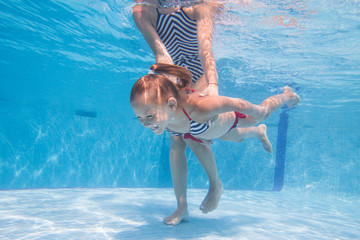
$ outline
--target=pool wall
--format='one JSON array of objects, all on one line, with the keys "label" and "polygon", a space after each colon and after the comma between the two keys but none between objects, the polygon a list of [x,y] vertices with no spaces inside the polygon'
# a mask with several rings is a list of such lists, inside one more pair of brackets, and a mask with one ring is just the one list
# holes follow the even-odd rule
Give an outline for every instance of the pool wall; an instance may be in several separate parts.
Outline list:
[{"label": "pool wall", "polygon": [[[168,161],[169,138],[167,134],[156,136],[140,125],[129,106],[129,94],[132,84],[145,73],[153,61],[153,55],[132,21],[130,13],[131,5],[127,3],[123,6],[113,4],[112,9],[105,3],[90,4],[56,1],[43,5],[31,4],[22,6],[12,3],[1,3],[0,92],[0,189],[99,187],[172,187]],[[269,138],[275,151],[272,155],[265,152],[256,138],[239,143],[217,142],[212,146],[217,162],[220,176],[226,189],[273,190],[275,185],[282,184],[285,191],[296,191],[302,194],[329,194],[348,197],[358,197],[360,186],[360,123],[358,55],[357,50],[336,50],[342,39],[357,39],[356,34],[359,30],[345,24],[338,27],[340,36],[333,42],[334,33],[319,35],[316,23],[323,21],[321,17],[313,17],[313,23],[307,25],[312,31],[267,27],[259,30],[251,25],[239,30],[241,34],[231,33],[229,41],[226,34],[220,36],[221,28],[214,38],[214,50],[220,81],[220,94],[242,98],[258,104],[267,96],[280,93],[284,85],[292,85],[303,101],[293,110],[280,109],[267,120]],[[206,175],[190,150],[188,156],[189,172],[188,183],[190,188],[206,188],[208,183]],[[235,42],[233,38],[244,38],[251,35],[252,26],[257,33],[252,41],[257,47],[245,45],[234,51],[237,55],[233,56],[222,50],[224,45]],[[283,154],[285,161],[279,172],[277,148]],[[282,112],[288,115],[286,135],[284,140],[284,125],[281,121]],[[261,34],[269,34],[266,38],[261,38]],[[320,36],[322,41],[316,45]]]},{"label": "pool wall", "polygon": [[[0,129],[0,140],[1,146],[0,189],[83,187],[172,187],[168,161],[169,135],[154,136],[150,130],[143,128],[133,114],[128,101],[131,85],[139,74],[131,73],[113,73],[82,70],[71,64],[67,66],[44,67],[48,59],[41,59],[31,63],[27,60],[16,64],[2,64],[1,73],[4,77],[1,86],[2,91]],[[346,121],[330,129],[319,118],[327,118],[310,111],[304,113],[302,104],[287,112],[288,121],[284,175],[284,188],[304,192],[328,192],[347,196],[357,195],[359,187],[359,166],[355,164],[359,155],[358,139],[352,137],[351,129],[357,129]],[[217,162],[220,176],[226,189],[273,190],[277,157],[276,153],[280,115],[285,109],[280,109],[267,120],[269,138],[273,145],[274,151],[272,155],[265,152],[257,139],[250,139],[240,143],[233,143],[218,141],[212,146]],[[189,187],[198,188],[207,188],[207,178],[193,154],[189,150]],[[256,90],[252,90],[248,95],[256,94]],[[245,95],[241,87],[236,88]],[[144,73],[146,64],[142,64]],[[34,73],[33,69],[42,69]],[[20,64],[22,71],[17,71]],[[226,92],[225,86],[222,91]]]}]

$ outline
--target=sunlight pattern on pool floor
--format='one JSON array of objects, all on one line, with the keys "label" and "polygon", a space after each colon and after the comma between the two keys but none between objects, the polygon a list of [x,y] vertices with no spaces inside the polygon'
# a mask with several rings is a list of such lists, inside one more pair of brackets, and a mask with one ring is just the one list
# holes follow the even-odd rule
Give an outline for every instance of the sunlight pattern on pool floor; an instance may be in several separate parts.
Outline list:
[{"label": "sunlight pattern on pool floor", "polygon": [[358,217],[360,213],[360,204],[352,202],[299,200],[299,196],[288,193],[243,191],[225,191],[217,211],[204,215],[197,209],[207,190],[190,189],[188,193],[189,202],[190,222],[181,224],[176,227],[170,227],[162,223],[162,219],[175,209],[175,201],[172,189],[134,189],[116,188],[112,189],[46,189],[1,191],[0,204],[0,239],[7,239],[253,239],[360,239],[360,222]]}]

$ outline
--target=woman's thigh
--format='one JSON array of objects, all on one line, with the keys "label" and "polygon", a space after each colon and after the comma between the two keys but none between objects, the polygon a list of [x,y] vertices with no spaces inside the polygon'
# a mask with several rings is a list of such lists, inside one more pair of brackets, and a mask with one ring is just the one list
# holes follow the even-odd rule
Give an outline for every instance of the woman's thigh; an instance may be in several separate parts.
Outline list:
[{"label": "woman's thigh", "polygon": [[207,86],[207,84],[206,79],[204,74],[194,83],[193,83],[191,87],[196,91],[194,92],[200,92],[204,90]]}]

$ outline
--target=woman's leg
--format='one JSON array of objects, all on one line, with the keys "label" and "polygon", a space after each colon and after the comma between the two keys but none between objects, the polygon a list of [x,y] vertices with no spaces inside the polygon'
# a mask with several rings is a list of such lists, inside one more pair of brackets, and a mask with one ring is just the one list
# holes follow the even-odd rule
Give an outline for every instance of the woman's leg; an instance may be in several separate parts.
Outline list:
[{"label": "woman's leg", "polygon": [[183,221],[188,221],[187,198],[187,168],[186,151],[185,153],[186,148],[186,144],[180,136],[175,136],[171,135],[170,140],[170,150],[169,159],[171,171],[172,180],[175,194],[177,202],[177,208],[174,213],[164,219],[164,223],[171,225],[176,225]]},{"label": "woman's leg", "polygon": [[214,156],[209,146],[203,145],[199,143],[189,139],[185,141],[186,143],[193,152],[201,164],[205,171],[209,179],[210,186],[207,194],[205,198],[200,206],[200,210],[204,213],[210,212],[216,209],[217,207],[223,192],[223,187],[221,182],[219,178],[216,164]]},{"label": "woman's leg", "polygon": [[272,153],[272,145],[268,139],[266,129],[267,131],[267,128],[265,124],[260,124],[260,125],[256,127],[240,128],[235,128],[233,129],[223,136],[219,138],[219,139],[227,141],[231,141],[240,142],[248,138],[257,137],[261,142],[263,146],[263,147],[267,152]]}]

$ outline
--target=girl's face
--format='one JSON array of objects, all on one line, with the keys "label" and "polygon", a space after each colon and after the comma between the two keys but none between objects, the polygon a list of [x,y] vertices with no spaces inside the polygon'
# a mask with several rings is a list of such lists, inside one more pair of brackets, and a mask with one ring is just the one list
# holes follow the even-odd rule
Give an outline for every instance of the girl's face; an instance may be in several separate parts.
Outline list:
[{"label": "girl's face", "polygon": [[140,98],[131,103],[132,108],[135,114],[140,121],[144,127],[150,128],[156,135],[162,134],[169,123],[171,117],[173,113],[173,109],[167,103],[161,104],[150,104],[145,102],[142,96]]}]

